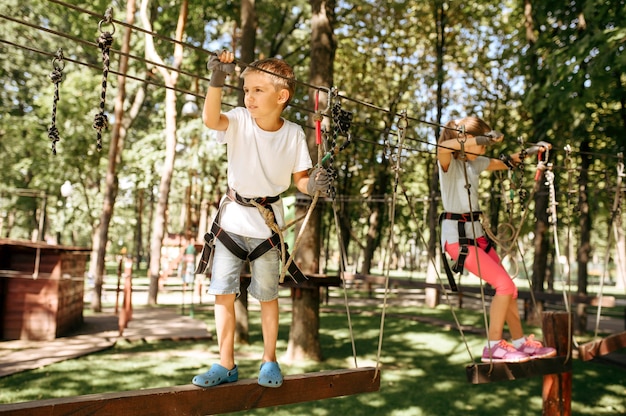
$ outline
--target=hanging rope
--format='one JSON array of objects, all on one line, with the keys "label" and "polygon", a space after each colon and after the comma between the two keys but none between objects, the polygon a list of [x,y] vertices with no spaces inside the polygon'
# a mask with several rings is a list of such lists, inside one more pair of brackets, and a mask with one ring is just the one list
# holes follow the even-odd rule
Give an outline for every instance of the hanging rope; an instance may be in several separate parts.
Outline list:
[{"label": "hanging rope", "polygon": [[[101,95],[100,99],[99,112],[95,117],[93,127],[97,132],[97,136],[96,147],[99,152],[102,148],[102,131],[108,127],[108,120],[104,111],[106,99],[107,80],[110,62],[110,49],[113,42],[113,35],[115,31],[115,27],[112,22],[112,8],[108,8],[105,13],[105,18],[99,22],[98,29],[99,27],[100,35],[97,40],[98,46],[102,52],[103,66],[103,74]],[[104,24],[111,25],[112,31],[110,32],[101,30]]]},{"label": "hanging rope", "polygon": [[[283,266],[281,271],[280,280],[281,284],[284,280],[285,274],[292,262],[294,261],[296,252],[299,247],[303,233],[316,206],[320,196],[320,191],[316,191],[305,216],[299,232],[294,242],[294,246],[292,250],[291,255],[285,262],[284,260],[285,254],[283,248]],[[315,124],[316,140],[316,144],[318,147],[318,166],[321,166],[321,159],[322,129],[321,125],[324,115],[319,109],[319,90],[316,90],[314,109],[315,111],[313,120]],[[329,88],[327,99],[328,103],[327,110],[330,106],[331,98],[330,90]],[[281,243],[282,241],[282,233],[281,235]]]},{"label": "hanging rope", "polygon": [[58,128],[57,128],[56,124],[57,104],[59,100],[59,86],[63,79],[64,59],[62,49],[58,49],[52,62],[53,70],[49,77],[55,86],[51,120],[51,125],[48,130],[48,136],[51,141],[51,146],[52,154],[56,156],[56,143],[60,141]]},{"label": "hanging rope", "polygon": [[[352,119],[352,113],[341,110],[341,103],[337,100],[332,107],[333,134],[331,139],[332,143],[328,152],[325,156],[319,159],[319,165],[325,167],[328,175],[332,178],[330,196],[334,222],[337,234],[340,253],[339,268],[339,273],[342,284],[349,331],[354,362],[354,366],[358,369],[357,355],[347,291],[347,286],[345,278],[345,270],[347,254],[342,233],[341,224],[339,220],[338,210],[336,198],[336,191],[334,185],[334,171],[331,165],[334,159],[335,150],[339,151],[336,147],[337,138],[340,134],[348,137],[347,142],[350,143],[349,134],[349,130]],[[336,89],[332,89],[333,98],[336,98]],[[326,140],[321,140],[322,144],[327,143],[329,139],[326,136]],[[320,151],[317,155],[321,155]]]},{"label": "hanging rope", "polygon": [[[554,181],[555,176],[552,167],[552,163],[546,163],[546,170],[544,175],[549,189],[549,207],[548,205],[549,222],[552,226],[556,260],[561,266],[560,274],[562,280],[565,273],[563,264],[560,260],[561,254],[558,236],[557,217],[557,205]],[[567,360],[570,359],[572,339],[571,311],[568,294],[566,290],[567,285],[562,283],[563,291],[563,298],[566,311],[568,315],[568,347]],[[548,160],[547,149],[544,161]],[[536,177],[540,174],[538,169]]]},{"label": "hanging rope", "polygon": [[390,230],[387,253],[385,261],[385,281],[383,305],[381,316],[376,364],[375,378],[379,370],[382,352],[382,347],[384,335],[384,325],[388,300],[391,254],[394,249],[395,234],[394,230],[395,226],[395,212],[397,199],[397,195],[401,166],[402,151],[408,125],[406,110],[401,111],[401,117],[398,121],[398,144],[394,169],[395,173],[394,184],[391,201],[390,214]]},{"label": "hanging rope", "polygon": [[[624,171],[623,154],[621,151],[618,155],[619,159],[617,167],[616,191],[612,208],[611,215],[608,226],[608,238],[603,266],[602,272],[600,278],[600,285],[598,297],[598,303],[594,333],[594,338],[598,337],[602,306],[604,283],[608,270],[610,258],[610,250],[613,239],[612,239],[614,232],[617,236],[617,230],[621,221],[621,188],[623,179],[625,175]],[[618,259],[620,255],[618,252]]]}]

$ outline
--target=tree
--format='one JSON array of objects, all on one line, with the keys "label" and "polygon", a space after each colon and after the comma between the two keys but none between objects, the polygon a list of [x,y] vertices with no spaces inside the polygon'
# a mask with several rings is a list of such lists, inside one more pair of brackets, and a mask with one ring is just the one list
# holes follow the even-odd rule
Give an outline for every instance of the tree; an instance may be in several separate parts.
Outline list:
[{"label": "tree", "polygon": [[[118,188],[117,166],[120,161],[127,129],[136,113],[131,113],[131,117],[126,117],[124,109],[126,94],[126,75],[128,68],[128,54],[130,50],[131,28],[127,26],[125,30],[120,61],[117,91],[117,96],[115,100],[114,124],[109,145],[108,162],[106,177],[104,201],[99,223],[93,237],[90,267],[90,273],[94,278],[94,289],[91,304],[93,311],[101,312],[101,299],[106,250],[110,222],[112,217]],[[127,2],[126,22],[130,25],[134,24],[135,1],[131,0]]]},{"label": "tree", "polygon": [[[317,360],[322,359],[319,337],[319,316],[320,288],[315,286],[311,288],[301,287],[292,289],[292,321],[287,351],[285,355],[286,361],[292,362],[306,358]],[[333,67],[336,45],[334,34],[334,18],[335,0],[311,0],[311,42],[309,83],[314,86],[325,87],[332,85],[333,75]],[[299,262],[304,274],[319,273],[320,235],[320,228],[321,214],[320,207],[316,206],[314,213],[310,218],[307,229],[302,232],[300,247],[295,255]],[[307,140],[310,153],[314,159],[317,155],[316,137],[313,130],[309,129]],[[315,97],[316,93],[313,89],[309,89],[309,110],[315,111]],[[296,210],[296,217],[301,216],[308,207],[297,205]],[[320,104],[323,108],[325,101],[328,97],[322,97]]]},{"label": "tree", "polygon": [[149,60],[158,64],[156,68],[164,80],[166,88],[165,101],[165,139],[166,143],[165,158],[162,168],[156,210],[153,220],[150,248],[150,261],[148,273],[150,280],[148,304],[157,304],[158,285],[161,272],[161,253],[162,243],[166,230],[166,221],[168,202],[176,153],[177,136],[176,129],[177,110],[176,105],[177,98],[174,90],[176,86],[183,57],[183,47],[181,43],[184,36],[188,10],[188,1],[184,0],[181,4],[175,36],[176,43],[174,47],[173,60],[171,66],[172,70],[168,72],[164,61],[156,50],[152,33],[152,24],[148,12],[149,0],[142,0],[140,10],[141,22],[146,31],[145,40],[146,56]]}]

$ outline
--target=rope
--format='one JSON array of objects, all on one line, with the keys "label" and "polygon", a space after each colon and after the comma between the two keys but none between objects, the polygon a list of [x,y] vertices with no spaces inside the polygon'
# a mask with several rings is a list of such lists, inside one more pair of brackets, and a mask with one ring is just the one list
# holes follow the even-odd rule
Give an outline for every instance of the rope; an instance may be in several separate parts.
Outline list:
[{"label": "rope", "polygon": [[64,60],[62,48],[58,50],[52,62],[53,70],[49,77],[55,86],[51,119],[51,125],[48,130],[48,136],[51,141],[51,146],[52,154],[56,156],[56,143],[60,141],[58,129],[56,125],[57,105],[59,98],[59,86],[63,79]]},{"label": "rope", "polygon": [[[461,336],[463,342],[472,362],[473,360],[473,356],[461,324],[451,299],[449,295],[449,291],[446,289],[444,281],[439,273],[437,265],[434,257],[428,257],[431,263],[435,272],[437,281],[440,285],[442,292],[451,312],[457,328]],[[414,205],[408,195],[407,191],[401,181],[400,185],[404,197],[409,207],[413,207]],[[418,226],[418,232],[421,241],[424,246],[428,246],[426,239]],[[413,209],[409,210],[411,217],[416,224],[420,223],[419,219],[417,218]]]},{"label": "rope", "polygon": [[381,316],[376,364],[375,378],[379,371],[382,352],[382,346],[384,334],[384,326],[388,301],[389,286],[390,268],[391,255],[393,248],[395,237],[394,229],[395,225],[395,210],[397,198],[397,190],[399,183],[399,179],[402,149],[408,124],[405,110],[401,112],[402,116],[398,122],[398,145],[396,159],[394,185],[391,201],[390,214],[390,231],[387,254],[385,264],[385,282],[383,304]]},{"label": "rope", "polygon": [[[334,186],[331,181],[331,189],[330,196],[334,222],[337,233],[338,241],[338,245],[340,250],[339,273],[342,282],[344,301],[348,323],[351,344],[355,368],[358,368],[357,355],[350,309],[347,292],[347,286],[345,276],[345,267],[347,256],[346,248],[341,230],[341,226],[338,215],[338,210],[336,198],[336,192]],[[348,130],[353,116],[349,113],[333,111],[333,142],[336,143],[337,136],[341,133],[347,135],[349,134]],[[320,135],[317,139],[318,147],[318,164],[323,167],[323,158],[319,147],[327,142],[321,138],[322,130],[320,125]],[[333,173],[332,167],[330,165],[335,159],[331,156],[326,168],[329,175]],[[337,102],[332,108],[340,108],[341,103]],[[335,97],[336,89],[331,96]],[[340,115],[344,115],[344,119],[340,119]]]},{"label": "rope", "polygon": [[[320,195],[320,191],[316,191],[314,195],[311,203],[304,218],[303,223],[297,236],[294,242],[294,246],[292,250],[291,255],[287,262],[283,262],[284,267],[282,269],[280,278],[280,282],[283,282],[286,271],[294,260],[296,251],[299,247],[303,233],[316,206]],[[317,90],[315,97],[315,109],[314,107],[315,114],[313,119],[315,124],[316,140],[316,144],[318,147],[318,165],[321,166],[321,153],[322,133],[321,122],[324,114],[319,111],[319,90]],[[330,93],[328,99],[328,105],[330,108]]]},{"label": "rope", "polygon": [[[96,147],[99,152],[102,148],[102,131],[108,127],[108,120],[104,111],[106,98],[107,78],[109,72],[110,58],[109,56],[110,48],[113,42],[113,35],[115,31],[115,26],[111,23],[112,17],[112,9],[110,6],[105,13],[105,18],[99,22],[100,35],[97,40],[98,46],[102,50],[103,66],[103,74],[101,95],[100,99],[99,112],[94,119],[93,127],[97,132],[97,136]],[[104,31],[102,29],[103,24],[109,24],[113,27],[112,32]]]},{"label": "rope", "polygon": [[625,175],[624,172],[623,153],[618,153],[620,158],[617,167],[616,192],[613,203],[610,220],[608,226],[608,239],[603,266],[603,269],[600,278],[600,284],[599,295],[594,334],[594,338],[598,338],[599,327],[601,315],[604,284],[608,268],[610,257],[610,249],[613,239],[613,235],[612,231],[617,235],[618,224],[621,220],[621,192],[622,181]]},{"label": "rope", "polygon": [[[551,168],[551,164],[547,164],[547,169],[545,172],[546,183],[549,188],[549,206],[548,210],[549,216],[549,221],[552,226],[556,260],[561,266],[561,279],[565,274],[564,267],[560,260],[561,255],[557,228],[557,213],[556,209],[557,205],[555,188],[554,183],[554,173]],[[571,352],[572,335],[571,320],[571,310],[565,284],[563,284],[563,297],[566,310],[568,314],[568,352],[566,360],[569,360]]]}]

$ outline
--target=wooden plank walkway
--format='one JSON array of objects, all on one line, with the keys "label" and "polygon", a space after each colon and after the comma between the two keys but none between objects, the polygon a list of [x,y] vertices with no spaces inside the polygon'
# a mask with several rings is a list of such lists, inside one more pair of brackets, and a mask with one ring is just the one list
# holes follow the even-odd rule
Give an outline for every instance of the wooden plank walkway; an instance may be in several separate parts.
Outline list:
[{"label": "wooden plank walkway", "polygon": [[260,386],[256,379],[248,379],[205,389],[190,385],[132,391],[97,394],[19,403],[0,406],[0,415],[23,416],[105,416],[159,416],[163,415],[194,416],[225,413],[267,407],[319,400],[362,393],[375,392],[380,389],[380,373],[373,367],[329,371],[285,376],[283,385],[278,388],[268,388]]}]

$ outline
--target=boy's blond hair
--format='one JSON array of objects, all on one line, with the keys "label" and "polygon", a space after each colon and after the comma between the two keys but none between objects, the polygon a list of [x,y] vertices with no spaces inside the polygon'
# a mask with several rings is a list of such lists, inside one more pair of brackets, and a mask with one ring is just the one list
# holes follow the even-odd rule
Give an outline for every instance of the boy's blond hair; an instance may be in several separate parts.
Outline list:
[{"label": "boy's blond hair", "polygon": [[294,72],[291,66],[281,59],[275,58],[268,58],[266,59],[258,60],[250,64],[242,71],[241,76],[243,79],[248,74],[254,72],[263,72],[270,76],[277,91],[281,89],[286,89],[289,93],[289,97],[285,104],[285,108],[289,104],[295,93],[295,85],[296,85]]}]

